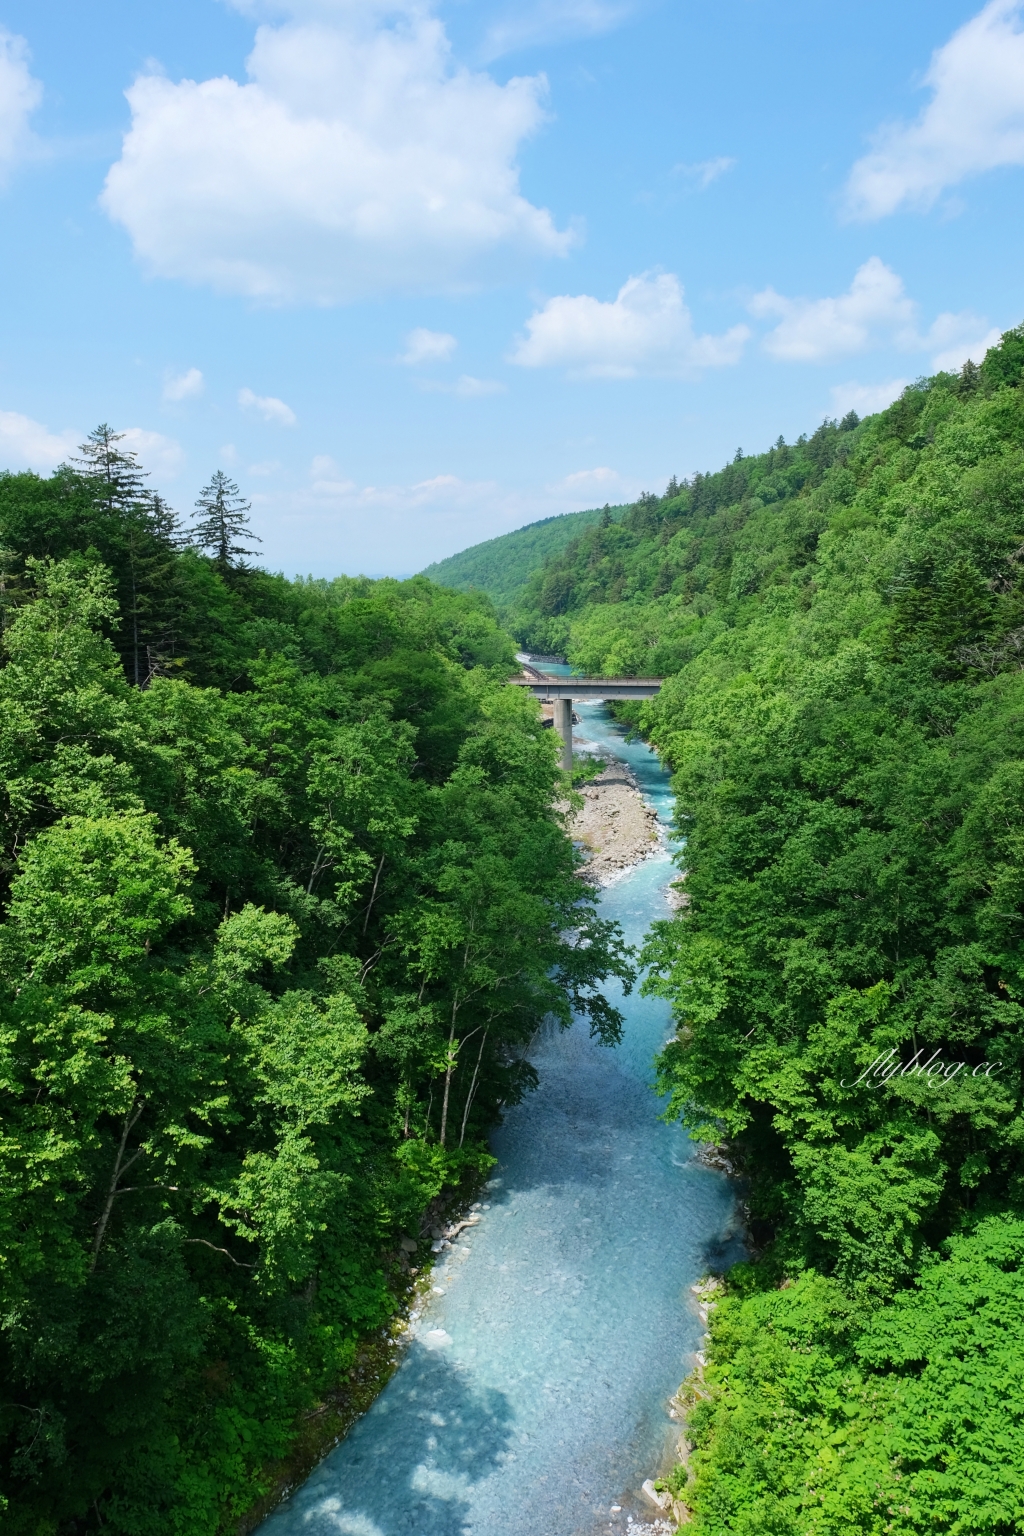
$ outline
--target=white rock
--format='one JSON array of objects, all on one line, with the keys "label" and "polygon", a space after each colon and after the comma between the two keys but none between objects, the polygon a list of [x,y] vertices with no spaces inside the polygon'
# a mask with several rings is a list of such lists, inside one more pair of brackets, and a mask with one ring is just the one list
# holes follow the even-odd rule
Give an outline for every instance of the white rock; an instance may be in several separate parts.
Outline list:
[{"label": "white rock", "polygon": [[642,1492],[661,1510],[667,1510],[672,1503],[669,1491],[661,1492],[655,1489],[653,1480],[648,1479],[642,1484]]},{"label": "white rock", "polygon": [[429,1331],[422,1336],[422,1342],[427,1349],[436,1350],[444,1348],[452,1343],[452,1338],[444,1329],[436,1328]]}]

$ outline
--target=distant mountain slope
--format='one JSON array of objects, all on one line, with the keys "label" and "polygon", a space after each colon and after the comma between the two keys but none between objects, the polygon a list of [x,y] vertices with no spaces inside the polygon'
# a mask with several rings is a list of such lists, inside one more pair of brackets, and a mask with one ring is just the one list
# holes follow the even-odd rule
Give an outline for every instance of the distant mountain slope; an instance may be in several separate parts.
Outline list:
[{"label": "distant mountain slope", "polygon": [[[482,543],[428,566],[421,574],[442,585],[462,590],[474,588],[486,592],[498,605],[510,605],[517,601],[530,576],[586,529],[600,521],[604,509],[597,508],[547,518]],[[619,521],[629,508],[618,506],[609,509],[613,520]]]}]

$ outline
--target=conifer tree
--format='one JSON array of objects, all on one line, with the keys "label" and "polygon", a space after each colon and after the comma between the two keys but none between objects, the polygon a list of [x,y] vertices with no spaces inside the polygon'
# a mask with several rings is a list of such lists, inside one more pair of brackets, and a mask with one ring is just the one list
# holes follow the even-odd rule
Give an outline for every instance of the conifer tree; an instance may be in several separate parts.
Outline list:
[{"label": "conifer tree", "polygon": [[191,541],[197,548],[210,550],[217,564],[224,570],[234,565],[234,557],[256,553],[240,541],[244,539],[262,542],[251,529],[249,522],[250,503],[241,496],[238,485],[229,479],[223,470],[216,470],[209,484],[202,491],[196,502],[196,511],[199,515],[191,530]]},{"label": "conifer tree", "polygon": [[176,519],[161,496],[144,485],[149,473],[141,468],[136,453],[120,448],[126,434],[116,432],[105,422],[91,432],[73,461],[91,488],[93,504],[106,526],[101,540],[118,580],[120,610],[126,621],[127,652],[124,657],[126,671],[136,686],[143,686],[147,673],[152,671],[143,658],[155,647],[166,647],[168,583],[176,540]]},{"label": "conifer tree", "polygon": [[165,542],[170,548],[179,549],[188,542],[187,536],[183,533],[180,519],[160,493],[155,491],[148,495],[150,524],[155,534]]},{"label": "conifer tree", "polygon": [[125,438],[125,433],[115,433],[108,424],[102,423],[90,433],[72,462],[81,465],[84,476],[96,484],[96,501],[98,506],[113,514],[126,512],[136,507],[144,500],[145,492],[143,482],[148,476],[139,464],[137,456],[133,451],[124,452],[116,446]]}]

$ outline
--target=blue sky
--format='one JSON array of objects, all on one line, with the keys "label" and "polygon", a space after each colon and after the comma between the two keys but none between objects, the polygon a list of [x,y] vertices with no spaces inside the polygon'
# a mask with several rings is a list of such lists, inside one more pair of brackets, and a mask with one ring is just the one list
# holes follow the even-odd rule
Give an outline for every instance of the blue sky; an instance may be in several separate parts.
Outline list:
[{"label": "blue sky", "polygon": [[215,467],[226,468],[250,497],[267,564],[285,572],[407,574],[454,550],[552,513],[619,500],[812,428],[826,415],[880,408],[910,379],[981,353],[989,336],[1024,319],[1024,1],[888,0],[841,7],[801,0],[456,0],[438,5],[350,0],[0,0],[0,464],[48,472],[101,419],[126,432],[159,486],[184,514]]}]

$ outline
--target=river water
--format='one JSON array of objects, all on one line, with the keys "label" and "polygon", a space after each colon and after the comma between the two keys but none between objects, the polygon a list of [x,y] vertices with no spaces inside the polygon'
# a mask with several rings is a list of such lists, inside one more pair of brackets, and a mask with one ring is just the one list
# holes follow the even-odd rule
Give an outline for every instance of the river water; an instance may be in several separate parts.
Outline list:
[{"label": "river water", "polygon": [[[638,1489],[666,1464],[678,1432],[668,1416],[668,1399],[692,1365],[702,1331],[690,1287],[703,1273],[740,1256],[733,1193],[724,1177],[692,1160],[694,1148],[679,1127],[662,1124],[652,1084],[654,1055],[672,1033],[667,1004],[610,989],[627,1020],[623,1042],[613,1049],[594,1044],[585,1023],[541,1035],[532,1051],[541,1087],[507,1115],[491,1146],[499,1161],[483,1199],[482,1221],[439,1258],[429,1299],[416,1320],[401,1366],[365,1416],[296,1493],[260,1526],[261,1536],[596,1536],[657,1515]],[[600,704],[578,705],[577,748],[627,761],[667,831],[673,806],[667,775],[643,742],[628,742]],[[602,892],[601,912],[621,923],[629,941],[639,942],[651,921],[668,914],[667,889],[675,870],[663,848]]]}]

